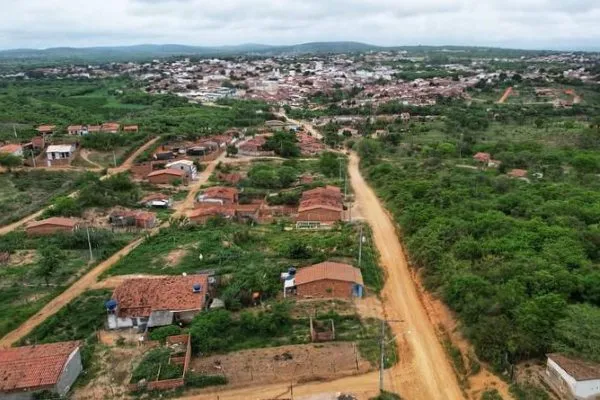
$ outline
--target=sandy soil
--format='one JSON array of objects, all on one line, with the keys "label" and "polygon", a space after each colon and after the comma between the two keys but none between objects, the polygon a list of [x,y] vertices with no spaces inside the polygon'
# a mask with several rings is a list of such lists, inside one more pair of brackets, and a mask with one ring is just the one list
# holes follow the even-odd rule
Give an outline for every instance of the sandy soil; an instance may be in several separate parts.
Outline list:
[{"label": "sandy soil", "polygon": [[393,223],[373,191],[366,183],[359,171],[359,158],[353,153],[350,158],[349,172],[354,193],[367,221],[371,226],[375,243],[380,253],[382,265],[387,275],[386,284],[382,292],[384,314],[389,319],[403,321],[390,324],[398,345],[400,362],[388,372],[387,388],[411,400],[444,400],[464,398],[451,365],[439,340],[422,303],[417,288],[412,279],[409,267]]},{"label": "sandy soil", "polygon": [[132,398],[127,394],[127,385],[129,381],[132,368],[132,361],[140,357],[147,348],[130,346],[122,347],[112,347],[98,346],[98,350],[94,354],[95,361],[99,364],[100,370],[92,381],[83,387],[75,389],[70,397],[76,400],[120,399]]},{"label": "sandy soil", "polygon": [[199,357],[193,358],[191,366],[192,370],[208,374],[224,374],[228,379],[230,388],[253,384],[264,384],[280,382],[305,382],[329,380],[344,376],[368,372],[371,368],[370,363],[362,358],[352,342],[338,342],[276,347],[272,348],[245,350],[224,355],[217,355],[204,358]]},{"label": "sandy soil", "polygon": [[16,253],[11,254],[7,266],[18,266],[35,263],[37,261],[38,257],[36,250],[18,250],[14,252]]},{"label": "sandy soil", "polygon": [[313,316],[317,313],[324,314],[333,311],[340,315],[354,315],[356,312],[354,305],[349,301],[338,299],[297,299],[291,312],[291,313],[294,318],[308,318],[309,316]]},{"label": "sandy soil", "polygon": [[361,318],[375,318],[379,319],[383,318],[383,307],[381,302],[376,296],[372,295],[368,295],[362,298],[354,300],[354,304],[357,312]]},{"label": "sandy soil", "polygon": [[174,250],[173,250],[167,254],[164,258],[164,262],[166,263],[166,266],[171,267],[178,265],[181,260],[187,255],[189,250],[185,248],[178,248]]},{"label": "sandy soil", "polygon": [[93,161],[89,158],[90,152],[90,151],[86,149],[82,149],[79,153],[79,154],[84,161],[93,166],[97,168],[101,169],[105,168],[103,166]]}]

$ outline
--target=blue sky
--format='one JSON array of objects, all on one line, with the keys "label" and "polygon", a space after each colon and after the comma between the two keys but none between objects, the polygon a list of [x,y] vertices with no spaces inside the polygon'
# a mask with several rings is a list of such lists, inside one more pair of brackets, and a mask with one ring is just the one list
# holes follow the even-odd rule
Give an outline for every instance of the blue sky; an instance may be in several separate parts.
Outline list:
[{"label": "blue sky", "polygon": [[41,48],[63,46],[87,47],[149,43],[173,43],[195,45],[221,45],[246,43],[289,44],[316,41],[352,40],[382,45],[451,44],[558,49],[600,49],[600,0],[326,0],[81,0],[0,0],[4,6],[0,15],[0,48]]}]

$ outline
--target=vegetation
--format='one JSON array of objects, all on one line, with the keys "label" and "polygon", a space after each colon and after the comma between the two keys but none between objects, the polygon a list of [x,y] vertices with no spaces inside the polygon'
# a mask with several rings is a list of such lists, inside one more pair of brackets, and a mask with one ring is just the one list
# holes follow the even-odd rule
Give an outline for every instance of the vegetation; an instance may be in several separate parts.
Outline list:
[{"label": "vegetation", "polygon": [[140,364],[134,369],[131,380],[131,383],[137,383],[143,380],[148,381],[163,380],[179,378],[183,377],[183,365],[171,364],[169,362],[172,350],[168,348],[157,348],[149,351],[144,357]]},{"label": "vegetation", "polygon": [[228,383],[227,377],[220,375],[204,375],[192,372],[187,372],[185,378],[185,383],[187,387],[194,388],[202,388],[210,386],[224,385]]},{"label": "vegetation", "polygon": [[[535,121],[553,110],[499,108],[494,118],[480,107],[462,108],[452,104],[445,111],[446,122],[414,124],[396,139],[364,140],[357,145],[368,176],[402,228],[412,263],[422,269],[427,287],[439,292],[447,303],[457,312],[480,357],[502,371],[509,364],[531,357],[542,357],[546,352],[558,349],[577,355],[597,358],[589,349],[600,346],[597,335],[583,336],[598,327],[593,311],[599,306],[597,269],[600,256],[597,225],[600,221],[600,188],[594,174],[599,171],[596,157],[597,133],[587,125],[557,116],[547,119],[541,127]],[[477,151],[486,151],[502,163],[499,169],[482,169],[469,159]],[[510,179],[504,174],[513,168],[529,170],[529,181]],[[590,324],[577,333],[577,317]],[[512,124],[521,119],[521,128]],[[514,127],[518,132],[505,133]]]},{"label": "vegetation", "polygon": [[[286,231],[277,225],[250,227],[240,224],[215,222],[204,226],[191,226],[163,228],[159,234],[151,237],[110,269],[106,274],[115,275],[135,273],[172,274],[188,273],[202,269],[212,269],[218,275],[228,275],[227,285],[220,289],[220,294],[229,309],[237,309],[252,302],[251,293],[259,290],[263,299],[274,297],[280,292],[279,274],[291,265],[302,266],[331,259],[335,259],[357,265],[359,226],[341,225],[331,230],[315,232],[307,231]],[[365,284],[378,291],[383,285],[382,273],[377,264],[377,257],[372,246],[368,229],[362,229],[367,238],[363,245],[362,262],[361,268]],[[166,265],[164,258],[173,250],[187,250],[177,265]]]},{"label": "vegetation", "polygon": [[64,194],[74,189],[83,182],[81,173],[58,171],[32,170],[34,171],[15,171],[11,173],[0,174],[0,186],[2,189],[0,192],[0,225],[5,225],[18,220],[38,210],[51,202],[56,197]]},{"label": "vegetation", "polygon": [[41,324],[35,328],[25,337],[21,340],[21,344],[46,343],[74,340],[83,340],[91,338],[95,335],[95,331],[101,328],[105,322],[106,314],[104,303],[111,295],[111,291],[107,290],[89,290],[71,302],[66,305],[55,314],[47,319]]},{"label": "vegetation", "polygon": [[151,331],[149,336],[151,340],[161,341],[161,343],[165,343],[167,337],[181,334],[181,327],[174,325],[167,325],[169,326],[159,327]]}]

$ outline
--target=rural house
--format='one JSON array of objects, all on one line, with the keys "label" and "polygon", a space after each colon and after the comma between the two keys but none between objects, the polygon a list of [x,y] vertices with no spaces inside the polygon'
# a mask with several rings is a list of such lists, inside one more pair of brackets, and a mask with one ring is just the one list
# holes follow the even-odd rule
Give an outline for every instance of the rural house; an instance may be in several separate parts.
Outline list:
[{"label": "rural house", "polygon": [[26,227],[26,233],[31,236],[51,235],[58,232],[72,232],[77,229],[79,224],[77,220],[67,218],[59,217],[53,217],[46,219],[29,223]]},{"label": "rural house", "polygon": [[189,180],[197,180],[197,168],[193,161],[189,160],[177,160],[164,165],[168,169],[176,169],[181,170],[185,172],[186,176]]},{"label": "rural house", "polygon": [[198,196],[197,200],[201,203],[210,203],[224,205],[236,204],[238,201],[238,191],[236,188],[217,186],[206,189],[202,194]]},{"label": "rural house", "polygon": [[200,224],[204,224],[211,218],[215,217],[220,216],[224,218],[233,218],[235,215],[235,211],[233,207],[225,207],[221,205],[216,205],[214,206],[209,206],[205,207],[197,208],[187,213],[187,218],[193,223]]},{"label": "rural house", "polygon": [[129,133],[137,133],[139,129],[138,126],[139,125],[126,125],[123,127],[123,131]]},{"label": "rural house", "polygon": [[170,208],[172,205],[172,198],[168,195],[160,193],[156,193],[145,196],[140,202],[140,204],[147,207],[164,208]]},{"label": "rural house", "polygon": [[590,362],[560,354],[548,354],[547,357],[546,379],[550,386],[565,399],[574,400],[585,400],[596,399],[600,394],[600,364]]},{"label": "rural house", "polygon": [[347,264],[328,261],[299,269],[293,276],[291,283],[289,275],[285,277],[287,284],[284,283],[284,294],[289,293],[292,287],[298,297],[313,298],[343,298],[362,297],[364,288],[363,278],[360,269]]},{"label": "rural house", "polygon": [[303,192],[298,209],[298,216],[296,220],[296,224],[297,228],[315,228],[331,226],[336,222],[342,220],[343,206],[341,190],[333,186],[326,186],[317,188]]},{"label": "rural house", "polygon": [[87,126],[83,125],[71,125],[67,127],[67,131],[69,135],[80,136],[86,135],[88,134],[88,130]]},{"label": "rural house", "polygon": [[0,399],[13,400],[23,400],[34,399],[39,392],[49,391],[62,397],[65,396],[83,369],[80,351],[80,343],[76,341],[70,341],[4,349],[0,350]]},{"label": "rural house", "polygon": [[59,145],[49,145],[46,150],[47,160],[47,166],[59,166],[71,164],[70,163],[76,149],[74,144],[61,144]]},{"label": "rural house", "polygon": [[19,144],[7,144],[5,145],[0,147],[0,153],[9,154],[19,157],[23,157],[23,147]]},{"label": "rural house", "polygon": [[47,135],[52,135],[56,129],[56,126],[54,125],[41,125],[36,128],[36,130],[37,132],[44,136]]},{"label": "rural house", "polygon": [[118,133],[120,129],[120,124],[115,122],[106,122],[108,123],[103,123],[101,126],[101,131],[107,133]]},{"label": "rural house", "polygon": [[190,322],[196,314],[203,310],[209,297],[208,275],[198,274],[199,275],[177,276],[162,278],[142,278],[128,279],[115,289],[111,300],[105,304],[108,312],[107,321],[109,329],[129,328],[139,326],[143,329],[149,327],[164,326],[179,322]]},{"label": "rural house", "polygon": [[147,175],[147,179],[150,183],[155,184],[172,184],[176,181],[180,181],[185,183],[186,179],[186,173],[179,169],[162,169],[151,172]]}]

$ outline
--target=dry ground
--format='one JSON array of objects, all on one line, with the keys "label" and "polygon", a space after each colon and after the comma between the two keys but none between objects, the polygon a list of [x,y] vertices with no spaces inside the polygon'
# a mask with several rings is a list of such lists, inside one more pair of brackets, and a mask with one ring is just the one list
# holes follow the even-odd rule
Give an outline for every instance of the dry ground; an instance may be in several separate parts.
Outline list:
[{"label": "dry ground", "polygon": [[365,373],[371,369],[370,363],[360,357],[358,350],[352,342],[331,342],[325,343],[247,350],[221,355],[217,355],[204,358],[198,356],[192,360],[191,368],[195,371],[212,375],[223,374],[227,377],[229,382],[227,388],[238,387],[248,385],[295,382],[301,383],[305,382],[331,380],[345,376]]}]

